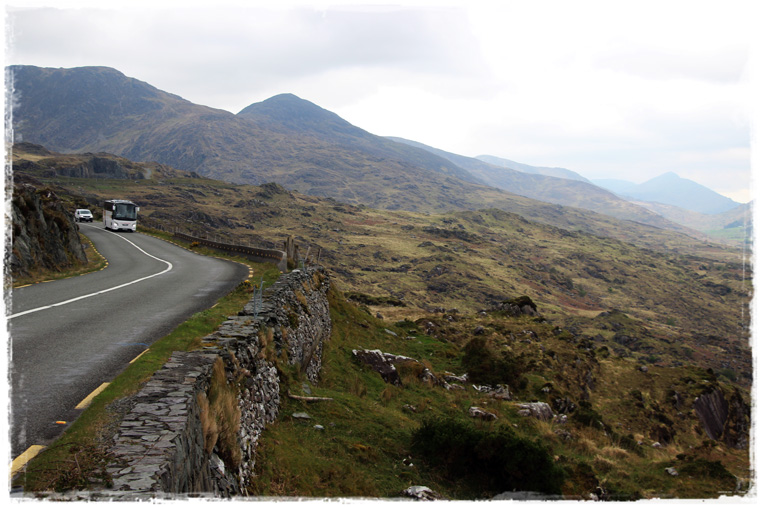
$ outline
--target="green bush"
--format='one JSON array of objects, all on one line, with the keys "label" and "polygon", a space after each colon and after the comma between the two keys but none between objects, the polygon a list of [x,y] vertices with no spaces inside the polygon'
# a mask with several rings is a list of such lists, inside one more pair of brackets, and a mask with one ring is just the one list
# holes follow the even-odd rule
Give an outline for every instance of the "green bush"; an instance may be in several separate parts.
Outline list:
[{"label": "green bush", "polygon": [[701,458],[697,458],[682,465],[679,471],[680,474],[701,477],[707,477],[719,480],[725,480],[731,483],[735,478],[724,466],[720,461],[712,461]]},{"label": "green bush", "polygon": [[466,344],[463,350],[462,367],[466,370],[469,380],[474,383],[491,385],[504,384],[515,385],[519,382],[521,374],[521,359],[504,354],[500,356],[490,349],[484,337],[476,337]]},{"label": "green bush", "polygon": [[449,480],[455,481],[462,489],[479,498],[491,497],[502,492],[515,490],[539,492],[549,494],[560,494],[566,471],[555,463],[549,449],[539,442],[519,437],[509,426],[502,426],[494,430],[476,428],[472,423],[453,419],[427,419],[413,435],[412,451],[422,457],[425,462],[442,473]]},{"label": "green bush", "polygon": [[572,416],[575,421],[582,425],[598,429],[606,430],[610,428],[604,423],[601,415],[592,408],[591,404],[587,401],[581,400],[578,405],[578,409],[574,412]]}]

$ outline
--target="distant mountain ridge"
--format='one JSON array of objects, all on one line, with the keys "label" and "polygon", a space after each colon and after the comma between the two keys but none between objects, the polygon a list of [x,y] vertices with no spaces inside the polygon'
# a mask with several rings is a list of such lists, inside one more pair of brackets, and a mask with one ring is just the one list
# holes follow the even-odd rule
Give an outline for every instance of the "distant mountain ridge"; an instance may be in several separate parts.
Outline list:
[{"label": "distant mountain ridge", "polygon": [[683,178],[671,171],[640,184],[636,184],[619,180],[595,180],[596,183],[624,197],[638,201],[646,201],[674,206],[687,210],[709,215],[727,212],[737,207],[741,204],[691,180]]},{"label": "distant mountain ridge", "polygon": [[[260,184],[273,181],[304,194],[331,197],[350,204],[363,204],[377,208],[433,212],[495,208],[517,213],[531,220],[628,241],[660,243],[659,234],[640,225],[678,231],[698,238],[702,235],[640,208],[631,216],[608,209],[609,216],[559,206],[535,200],[483,184],[482,180],[452,161],[427,150],[370,134],[315,104],[286,93],[249,106],[236,114],[195,104],[106,67],[55,69],[13,65],[9,69],[14,92],[13,121],[15,140],[32,142],[61,153],[82,152],[107,152],[139,162],[152,161],[234,183]],[[527,185],[531,178],[573,182],[512,171]],[[620,222],[611,215],[639,222]],[[631,203],[619,201],[628,211]],[[486,162],[472,160],[486,167]]]},{"label": "distant mountain ridge", "polygon": [[556,167],[549,167],[533,166],[494,156],[490,155],[479,155],[476,158],[492,165],[503,167],[526,173],[535,174],[580,181],[591,183],[589,180],[578,173],[564,168]]},{"label": "distant mountain ridge", "polygon": [[[593,184],[581,176],[572,179],[542,174],[537,171],[528,172],[486,162],[483,158],[497,161],[510,162],[496,157],[467,157],[451,153],[416,142],[396,137],[389,137],[389,139],[426,150],[452,162],[467,170],[480,180],[491,186],[533,199],[566,206],[571,206],[586,209],[621,219],[634,220],[644,223],[654,224],[663,218],[656,213],[637,205]],[[515,165],[529,168],[532,166],[511,162]]]}]

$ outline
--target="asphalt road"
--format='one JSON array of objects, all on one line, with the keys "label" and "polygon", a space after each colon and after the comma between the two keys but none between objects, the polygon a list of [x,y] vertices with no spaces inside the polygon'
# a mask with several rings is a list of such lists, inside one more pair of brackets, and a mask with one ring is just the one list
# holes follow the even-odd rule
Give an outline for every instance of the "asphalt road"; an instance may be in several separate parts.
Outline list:
[{"label": "asphalt road", "polygon": [[13,459],[32,445],[48,445],[81,413],[74,407],[103,383],[110,381],[156,340],[164,336],[194,313],[208,308],[247,277],[248,269],[243,265],[198,255],[151,236],[130,233],[105,231],[100,224],[80,224],[82,232],[87,235],[110,264],[102,271],[58,281],[37,284],[13,290],[10,313],[8,320],[11,348],[10,374],[11,392],[11,452]]}]

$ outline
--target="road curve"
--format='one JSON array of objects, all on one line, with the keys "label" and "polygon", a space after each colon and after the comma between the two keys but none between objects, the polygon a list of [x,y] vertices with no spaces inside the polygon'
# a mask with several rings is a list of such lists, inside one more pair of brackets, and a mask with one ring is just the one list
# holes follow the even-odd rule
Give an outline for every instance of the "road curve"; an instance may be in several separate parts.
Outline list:
[{"label": "road curve", "polygon": [[11,425],[11,453],[13,458],[32,445],[47,445],[66,428],[57,421],[71,422],[81,412],[74,407],[102,383],[112,380],[132,360],[156,340],[164,336],[194,313],[210,307],[248,275],[248,269],[243,265],[198,255],[156,238],[142,234],[114,233],[95,225],[81,224],[81,231],[90,238],[97,249],[109,262],[108,267],[99,272],[48,283],[37,284],[13,290],[8,324],[10,337]]}]

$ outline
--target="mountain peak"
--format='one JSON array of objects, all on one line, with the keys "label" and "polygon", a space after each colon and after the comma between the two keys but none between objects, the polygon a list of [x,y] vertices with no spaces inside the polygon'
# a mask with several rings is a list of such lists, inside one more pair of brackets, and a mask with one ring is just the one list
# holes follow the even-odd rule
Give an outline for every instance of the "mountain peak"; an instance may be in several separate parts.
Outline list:
[{"label": "mountain peak", "polygon": [[623,191],[625,195],[639,200],[656,202],[673,205],[689,210],[707,214],[715,214],[725,212],[734,208],[740,204],[694,181],[678,176],[675,172],[670,171],[633,187],[627,188]]},{"label": "mountain peak", "polygon": [[341,118],[336,114],[291,93],[285,93],[276,95],[265,100],[248,106],[239,112],[237,116],[253,120],[262,125],[278,130],[285,130],[303,133],[316,130],[323,131],[331,129],[347,132],[361,130]]},{"label": "mountain peak", "polygon": [[684,180],[684,178],[681,178],[679,175],[672,171],[669,171],[661,175],[651,179],[648,181],[671,181]]}]

